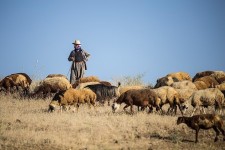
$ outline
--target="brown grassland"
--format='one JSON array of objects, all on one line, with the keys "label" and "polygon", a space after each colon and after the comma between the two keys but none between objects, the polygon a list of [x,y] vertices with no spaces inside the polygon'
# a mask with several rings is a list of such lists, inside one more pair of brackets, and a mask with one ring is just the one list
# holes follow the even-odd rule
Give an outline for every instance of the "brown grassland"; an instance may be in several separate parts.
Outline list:
[{"label": "brown grassland", "polygon": [[176,125],[177,116],[160,115],[156,113],[150,114],[146,112],[138,112],[135,110],[134,116],[124,112],[121,107],[118,113],[112,113],[111,107],[107,106],[102,107],[90,108],[86,105],[80,106],[79,111],[75,113],[71,111],[48,113],[47,109],[51,99],[44,100],[40,99],[36,100],[32,99],[28,100],[22,100],[9,95],[1,94],[0,97],[0,149],[65,149],[124,149],[189,149],[206,149],[210,150],[217,149],[225,149],[225,142],[222,141],[222,135],[219,136],[219,141],[215,143],[214,141],[215,133],[212,129],[207,131],[200,130],[199,135],[199,143],[195,144],[195,132],[187,127],[185,124],[180,125]]}]

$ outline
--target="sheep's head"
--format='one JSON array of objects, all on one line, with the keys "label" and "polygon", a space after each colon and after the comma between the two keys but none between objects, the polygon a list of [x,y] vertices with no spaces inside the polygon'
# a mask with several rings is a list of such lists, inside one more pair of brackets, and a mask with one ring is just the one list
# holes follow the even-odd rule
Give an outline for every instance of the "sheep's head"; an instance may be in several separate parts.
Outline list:
[{"label": "sheep's head", "polygon": [[120,105],[121,104],[116,103],[113,103],[112,106],[112,111],[115,112],[119,109]]},{"label": "sheep's head", "polygon": [[189,105],[188,101],[185,101],[185,102],[181,104],[181,109],[183,112],[183,114],[185,114],[189,107]]},{"label": "sheep's head", "polygon": [[59,106],[59,105],[58,101],[51,101],[51,104],[50,102],[48,112],[52,112],[55,111],[57,106]]},{"label": "sheep's head", "polygon": [[177,125],[178,125],[185,122],[185,121],[184,117],[178,117],[177,121]]}]

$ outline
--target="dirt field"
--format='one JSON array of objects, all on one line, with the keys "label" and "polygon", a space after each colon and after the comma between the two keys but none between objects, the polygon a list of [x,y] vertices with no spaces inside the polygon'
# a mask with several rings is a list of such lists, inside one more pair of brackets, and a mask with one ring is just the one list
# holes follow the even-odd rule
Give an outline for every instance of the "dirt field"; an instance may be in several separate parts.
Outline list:
[{"label": "dirt field", "polygon": [[199,143],[195,144],[195,132],[190,129],[184,124],[177,126],[176,123],[177,116],[172,116],[153,114],[149,114],[145,112],[138,112],[133,115],[123,112],[122,107],[118,113],[113,114],[109,106],[93,108],[89,109],[86,105],[80,106],[78,113],[68,112],[58,113],[60,112],[48,113],[47,111],[50,100],[24,100],[16,99],[11,96],[0,95],[0,149],[61,149],[109,149],[135,149],[133,150],[142,149],[180,149],[205,149],[212,150],[225,149],[225,142],[222,141],[222,135],[219,136],[219,142],[214,143],[215,134],[213,130],[204,131],[200,129],[199,136]]}]

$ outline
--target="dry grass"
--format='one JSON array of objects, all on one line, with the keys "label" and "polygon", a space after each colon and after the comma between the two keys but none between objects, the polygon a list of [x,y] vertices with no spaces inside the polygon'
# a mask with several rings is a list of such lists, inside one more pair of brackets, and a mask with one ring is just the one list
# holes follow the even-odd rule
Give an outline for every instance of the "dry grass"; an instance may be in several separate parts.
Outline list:
[{"label": "dry grass", "polygon": [[171,116],[152,114],[148,114],[145,112],[139,112],[132,115],[123,112],[121,107],[120,112],[113,114],[109,106],[93,108],[89,109],[87,105],[80,106],[78,113],[69,112],[57,113],[59,112],[51,113],[46,112],[51,99],[45,100],[22,100],[11,97],[13,96],[0,95],[0,149],[211,149],[223,149],[225,144],[222,140],[221,135],[219,142],[215,143],[213,141],[215,134],[213,130],[205,131],[207,132],[200,131],[198,144],[194,144],[194,132],[184,125],[177,126],[176,121],[177,117]]}]

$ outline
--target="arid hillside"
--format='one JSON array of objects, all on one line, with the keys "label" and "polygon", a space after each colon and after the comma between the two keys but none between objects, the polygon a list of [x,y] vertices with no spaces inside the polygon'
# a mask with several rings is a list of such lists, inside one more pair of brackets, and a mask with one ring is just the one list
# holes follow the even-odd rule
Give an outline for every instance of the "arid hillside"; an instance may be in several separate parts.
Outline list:
[{"label": "arid hillside", "polygon": [[200,130],[199,137],[199,143],[195,144],[195,132],[187,127],[185,124],[180,125],[176,125],[177,118],[180,114],[175,115],[177,116],[160,115],[156,113],[149,114],[146,112],[138,112],[135,107],[135,113],[132,115],[123,111],[122,106],[117,113],[112,113],[111,106],[98,107],[89,109],[87,105],[80,105],[79,112],[65,111],[61,112],[48,113],[48,106],[50,102],[50,99],[45,100],[39,99],[36,100],[32,99],[26,99],[22,100],[10,95],[0,94],[0,149],[72,149],[174,149],[203,149],[216,150],[225,148],[225,143],[222,139],[222,135],[219,136],[219,141],[215,143],[214,141],[215,133],[212,129],[206,131]]}]

